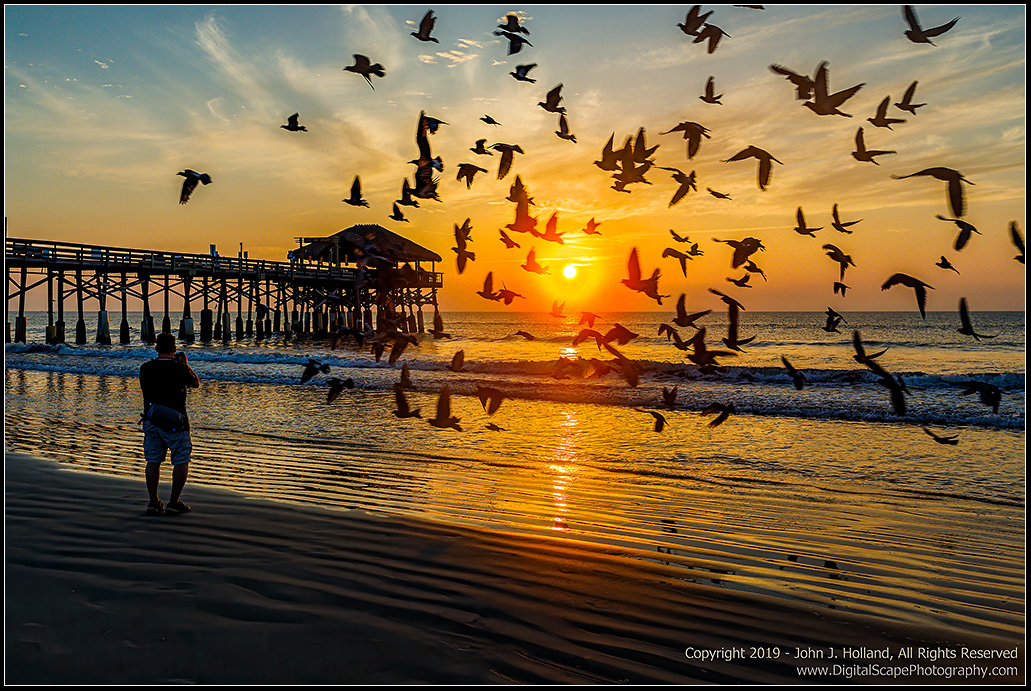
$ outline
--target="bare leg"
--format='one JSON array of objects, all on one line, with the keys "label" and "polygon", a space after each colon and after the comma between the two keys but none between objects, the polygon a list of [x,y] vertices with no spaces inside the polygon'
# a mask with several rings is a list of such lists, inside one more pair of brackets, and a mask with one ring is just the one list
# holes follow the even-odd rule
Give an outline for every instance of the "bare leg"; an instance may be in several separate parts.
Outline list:
[{"label": "bare leg", "polygon": [[177,502],[185,485],[188,475],[189,462],[173,466],[172,477],[172,486],[169,503],[173,504]]},{"label": "bare leg", "polygon": [[159,463],[147,462],[145,470],[146,483],[150,501],[155,504],[159,503],[158,492],[160,478],[161,464]]}]

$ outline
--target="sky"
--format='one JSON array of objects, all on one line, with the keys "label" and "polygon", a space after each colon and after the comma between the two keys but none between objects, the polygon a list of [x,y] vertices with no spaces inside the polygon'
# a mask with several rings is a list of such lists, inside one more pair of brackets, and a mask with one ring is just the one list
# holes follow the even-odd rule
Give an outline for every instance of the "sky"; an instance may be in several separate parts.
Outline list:
[{"label": "sky", "polygon": [[[909,41],[901,5],[700,5],[707,22],[726,32],[712,52],[679,29],[692,5],[97,5],[5,5],[5,216],[8,237],[206,254],[213,243],[222,255],[284,261],[299,237],[322,237],[359,223],[377,223],[438,253],[445,284],[438,301],[443,311],[537,311],[564,301],[566,312],[671,310],[682,293],[691,309],[720,308],[709,288],[726,292],[754,311],[917,310],[913,290],[899,286],[881,290],[889,276],[902,272],[929,284],[928,311],[953,311],[964,296],[972,311],[1025,310],[1024,268],[1010,239],[1011,221],[1025,234],[1025,9],[1024,5],[914,6],[924,29],[959,20],[930,44]],[[421,111],[444,122],[429,141],[444,165],[435,199],[402,208],[406,222],[389,218],[405,177],[415,178],[416,126]],[[611,136],[617,149],[643,129],[653,164],[642,182],[614,190],[612,173],[594,165]],[[845,115],[816,115],[771,64],[813,77],[823,62],[831,94],[863,84],[840,108]],[[563,243],[512,232],[520,248],[505,248],[498,231],[514,221],[515,205],[507,199],[516,175],[528,189],[540,230],[554,214]],[[895,179],[933,166],[959,170],[968,181],[963,219],[979,231],[960,252],[953,248],[959,230],[946,197],[946,182],[925,176]],[[750,258],[766,275],[752,274],[747,289],[728,282],[746,273],[732,266],[732,241],[751,237],[765,247]],[[661,302],[622,284],[634,247],[645,277],[658,268]],[[498,180],[499,150],[489,157],[470,151],[478,139],[521,146],[508,175]],[[915,116],[889,105],[890,129],[869,123],[884,98],[896,103],[915,80]],[[767,188],[759,189],[756,159],[727,160],[752,145],[777,158]],[[496,29],[510,13],[518,16],[530,42],[514,55]],[[456,268],[454,228],[469,220],[474,258],[460,275]],[[559,84],[573,142],[557,136],[558,115],[538,105]],[[521,296],[508,305],[477,296],[487,274]],[[822,246],[831,243],[851,257],[844,296],[832,291],[840,270]],[[207,172],[213,181],[179,204],[183,169]],[[709,133],[692,158],[676,125],[697,122]],[[385,76],[367,80],[347,70],[359,53],[384,66]],[[859,127],[869,149],[893,151],[869,163],[852,158]],[[671,169],[695,174],[696,188],[671,205],[678,185]],[[437,16],[430,43],[411,35],[428,9]],[[696,242],[703,253],[681,265],[665,249],[685,250]],[[470,187],[455,177],[462,162],[481,166]],[[345,204],[356,175],[368,208]],[[859,221],[845,234],[830,227],[834,204],[844,221]],[[530,247],[550,274],[523,270]],[[797,209],[817,231],[810,237],[795,232]],[[711,76],[721,104],[700,100]],[[523,64],[535,64],[526,83],[509,75]],[[295,112],[307,133],[280,128]],[[583,232],[593,218],[600,235]],[[935,266],[944,255],[956,270]]]}]

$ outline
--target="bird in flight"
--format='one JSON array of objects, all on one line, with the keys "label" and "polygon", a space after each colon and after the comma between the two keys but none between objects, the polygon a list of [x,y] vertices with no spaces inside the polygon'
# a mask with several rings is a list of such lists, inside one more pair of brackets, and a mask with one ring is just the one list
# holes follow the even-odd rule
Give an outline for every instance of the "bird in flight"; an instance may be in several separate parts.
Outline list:
[{"label": "bird in flight", "polygon": [[453,372],[461,372],[464,368],[464,350],[457,350],[453,356],[451,361],[447,367],[447,369]]},{"label": "bird in flight", "polygon": [[559,130],[556,131],[556,135],[560,138],[566,140],[576,143],[576,136],[569,132],[568,122],[565,114],[561,113],[559,120]]},{"label": "bird in flight", "polygon": [[457,254],[457,269],[459,274],[463,273],[466,267],[467,261],[475,260],[475,253],[468,250],[467,246],[469,239],[469,219],[466,219],[462,227],[454,223],[454,235],[457,246],[452,248]]},{"label": "bird in flight", "polygon": [[957,17],[946,23],[929,29],[923,29],[920,24],[913,6],[909,5],[903,5],[903,16],[908,27],[904,35],[911,41],[915,43],[923,43],[935,45],[930,39],[941,35],[948,31],[958,22],[959,18]]},{"label": "bird in flight", "polygon": [[417,123],[416,140],[419,157],[409,162],[417,166],[415,177],[415,186],[411,192],[412,196],[440,201],[437,191],[439,178],[434,176],[434,170],[443,171],[443,163],[440,156],[433,157],[429,141],[429,137],[431,133],[430,120],[422,110]]},{"label": "bird in flight", "polygon": [[441,388],[438,397],[436,409],[436,416],[429,420],[429,424],[438,428],[449,428],[461,431],[460,423],[460,418],[453,416],[451,412],[451,407],[450,403],[451,393],[450,387],[445,383]]},{"label": "bird in flight", "polygon": [[644,279],[641,272],[637,248],[633,247],[628,260],[628,278],[620,280],[622,283],[632,290],[643,293],[649,297],[656,300],[660,306],[662,303],[662,298],[669,296],[658,294],[657,282],[660,275],[660,269],[656,268],[648,279]]},{"label": "bird in flight", "polygon": [[1019,250],[1020,254],[1013,258],[1021,264],[1025,264],[1025,249],[1024,240],[1020,232],[1016,221],[1011,221],[1009,227],[1011,239],[1015,247]]},{"label": "bird in flight", "polygon": [[497,36],[502,36],[508,39],[508,55],[514,55],[522,50],[523,45],[533,46],[531,42],[518,33],[504,29],[499,29],[492,32]]},{"label": "bird in flight", "polygon": [[529,64],[517,65],[514,72],[510,72],[510,75],[517,80],[532,83],[536,83],[536,80],[527,76],[530,71],[537,66],[537,62]]},{"label": "bird in flight", "polygon": [[806,235],[812,237],[816,237],[813,233],[822,229],[822,227],[817,227],[813,228],[807,226],[802,208],[798,207],[796,214],[796,218],[797,224],[794,230],[801,235]]},{"label": "bird in flight", "polygon": [[947,182],[947,198],[954,215],[958,217],[965,215],[965,199],[961,183],[974,184],[965,178],[960,172],[953,169],[942,167],[932,167],[907,175],[901,176],[891,175],[892,179],[904,179],[919,176],[929,176]]},{"label": "bird in flight", "polygon": [[861,162],[870,162],[879,165],[875,158],[878,156],[897,153],[896,151],[890,150],[869,150],[866,148],[863,128],[859,127],[855,136],[855,150],[851,155],[857,160]]},{"label": "bird in flight", "polygon": [[499,408],[506,396],[501,390],[494,387],[481,386],[477,386],[477,396],[485,412],[490,416],[494,414]]},{"label": "bird in flight", "polygon": [[176,174],[185,178],[182,185],[179,204],[186,204],[189,200],[193,192],[199,184],[209,185],[212,181],[208,173],[198,173],[190,169],[186,169]]},{"label": "bird in flight", "polygon": [[562,85],[561,83],[547,93],[545,101],[538,102],[538,105],[548,112],[559,113],[565,113],[566,109],[558,105],[562,98],[561,93]]},{"label": "bird in flight", "polygon": [[851,234],[853,231],[848,230],[847,228],[858,223],[862,220],[843,222],[840,219],[838,208],[838,204],[834,204],[832,210],[832,228],[842,233]]},{"label": "bird in flight", "polygon": [[371,76],[377,76],[381,78],[385,77],[385,71],[383,67],[380,63],[373,64],[368,57],[358,54],[353,54],[355,64],[343,68],[343,70],[353,72],[362,75],[374,90]]},{"label": "bird in flight", "polygon": [[739,328],[739,309],[736,305],[732,304],[728,308],[728,329],[727,336],[722,339],[724,344],[729,348],[734,351],[742,352],[740,346],[752,342],[755,338],[755,336],[743,339],[738,338]]},{"label": "bird in flight", "polygon": [[923,431],[933,438],[936,443],[947,445],[958,445],[958,435],[953,435],[945,436],[936,434],[926,427],[922,427]]},{"label": "bird in flight", "polygon": [[426,12],[421,21],[417,32],[411,32],[411,35],[424,42],[430,42],[439,43],[438,39],[435,38],[430,35],[435,26],[436,18],[432,9]]},{"label": "bird in flight", "polygon": [[827,256],[840,265],[840,281],[843,281],[844,276],[847,266],[855,267],[851,257],[847,255],[839,248],[832,244],[824,244],[823,249],[828,250]]},{"label": "bird in flight", "polygon": [[796,100],[807,100],[812,98],[814,85],[814,81],[806,75],[800,74],[790,69],[777,64],[771,64],[770,69],[775,73],[784,76],[796,87]]},{"label": "bird in flight", "polygon": [[486,139],[478,139],[474,147],[470,148],[470,151],[480,155],[488,155],[492,156],[494,154],[489,149],[484,146]]},{"label": "bird in flight", "polygon": [[797,369],[788,361],[786,357],[782,355],[781,358],[782,363],[787,370],[793,382],[794,386],[797,390],[803,390],[805,383],[805,377],[803,373]]},{"label": "bird in flight", "polygon": [[468,190],[471,186],[473,179],[477,172],[485,173],[489,172],[485,169],[470,163],[463,163],[459,165],[456,180],[459,181],[465,179]]},{"label": "bird in flight", "polygon": [[958,274],[960,273],[943,254],[938,262],[935,263],[935,265],[943,269],[948,270],[952,270]]},{"label": "bird in flight", "polygon": [[982,234],[973,225],[961,219],[957,219],[947,218],[937,213],[935,217],[941,220],[955,223],[960,230],[954,243],[954,247],[957,251],[961,250],[965,247],[973,233]]},{"label": "bird in flight", "polygon": [[686,313],[686,294],[681,294],[678,300],[676,308],[676,316],[673,321],[677,326],[684,328],[690,325],[696,329],[700,328],[695,323],[695,321],[713,311],[710,309],[690,314]]},{"label": "bird in flight", "polygon": [[587,223],[583,231],[585,234],[592,235],[600,235],[600,231],[597,230],[597,228],[600,224],[600,222],[596,222],[593,216]]},{"label": "bird in flight", "polygon": [[490,115],[485,115],[480,118],[481,122],[482,121],[486,123],[486,124],[490,124],[495,126],[499,126],[502,124],[497,121]]},{"label": "bird in flight", "polygon": [[862,364],[867,365],[873,360],[886,352],[887,348],[873,354],[867,354],[859,332],[854,329],[853,336],[853,345],[855,352],[853,359]]},{"label": "bird in flight", "polygon": [[968,310],[967,302],[964,296],[959,303],[959,310],[961,322],[961,326],[957,330],[959,334],[970,336],[979,342],[981,338],[995,338],[994,334],[990,336],[976,333],[973,329]]},{"label": "bird in flight", "polygon": [[912,103],[918,81],[913,81],[904,93],[902,101],[894,104],[896,108],[906,111],[916,116],[916,109],[924,106],[927,104],[916,104]]},{"label": "bird in flight", "polygon": [[707,81],[705,87],[705,91],[703,95],[699,96],[699,99],[706,103],[723,105],[720,100],[724,94],[715,95],[715,78],[711,75]]},{"label": "bird in flight", "polygon": [[287,124],[279,126],[289,131],[298,132],[298,131],[307,132],[306,127],[299,125],[299,113],[296,113],[288,117]]},{"label": "bird in flight", "polygon": [[703,14],[701,12],[701,6],[695,5],[688,10],[684,23],[678,23],[677,25],[684,34],[691,36],[697,36],[708,18],[714,12],[710,11]]},{"label": "bird in flight", "polygon": [[719,413],[708,425],[711,429],[720,425],[728,419],[729,415],[737,412],[732,404],[712,403],[700,412],[703,415],[709,415],[715,413]]},{"label": "bird in flight", "polygon": [[886,96],[881,102],[874,117],[867,119],[875,126],[890,129],[892,124],[906,123],[906,119],[896,118],[891,118],[887,116],[887,110],[890,103],[890,96]]},{"label": "bird in flight", "polygon": [[401,222],[409,222],[408,218],[405,218],[398,205],[398,202],[394,201],[392,208],[392,212],[389,217],[390,219]]},{"label": "bird in flight", "polygon": [[505,244],[507,249],[515,248],[519,248],[520,246],[518,243],[511,239],[511,238],[503,229],[499,229],[500,237],[501,241]]},{"label": "bird in flight", "polygon": [[730,35],[720,28],[712,24],[706,23],[697,34],[692,43],[699,43],[707,41],[707,53],[710,54],[714,53],[720,41],[724,37],[730,38]]},{"label": "bird in flight", "polygon": [[926,318],[925,310],[926,302],[926,289],[933,289],[933,287],[917,279],[902,273],[897,273],[889,277],[881,287],[882,291],[890,288],[896,285],[902,285],[914,289],[918,305],[922,318]]},{"label": "bird in flight", "polygon": [[550,269],[538,263],[536,257],[535,248],[531,248],[527,256],[525,263],[520,267],[529,272],[537,273],[543,275],[550,273]]},{"label": "bird in flight", "polygon": [[339,377],[335,376],[329,380],[329,392],[326,396],[326,402],[331,403],[337,399],[343,391],[345,389],[355,389],[355,381],[349,376],[344,380],[339,379]]},{"label": "bird in flight", "polygon": [[687,156],[690,161],[698,152],[702,138],[710,139],[710,137],[708,129],[698,123],[690,121],[686,121],[680,123],[669,131],[660,133],[664,135],[679,131],[683,133],[683,138],[687,143]]},{"label": "bird in flight", "polygon": [[301,383],[305,383],[320,373],[328,374],[330,371],[330,366],[310,357],[303,371],[300,379]]},{"label": "bird in flight", "polygon": [[668,424],[666,419],[662,414],[655,411],[651,411],[635,408],[636,411],[649,413],[654,418],[654,424],[653,428],[655,432],[662,432],[666,425]]},{"label": "bird in flight", "polygon": [[966,388],[959,395],[967,395],[977,393],[982,403],[992,407],[994,414],[998,414],[998,410],[1001,402],[1001,390],[996,386],[985,382],[973,381],[965,381],[960,384]]},{"label": "bird in flight", "polygon": [[395,399],[395,409],[392,413],[399,418],[421,418],[420,408],[412,409],[409,404],[404,389],[404,385],[398,382],[393,384],[393,388]]},{"label": "bird in flight", "polygon": [[744,160],[748,158],[755,158],[759,160],[758,177],[758,186],[760,190],[765,190],[769,183],[772,170],[772,162],[784,165],[769,153],[755,146],[749,146],[723,162],[728,162]]},{"label": "bird in flight", "polygon": [[368,201],[362,198],[361,184],[360,177],[356,175],[352,184],[350,193],[350,197],[342,200],[350,205],[358,207],[368,207],[369,205]]},{"label": "bird in flight", "polygon": [[407,177],[403,181],[401,196],[395,203],[406,206],[418,207],[419,203],[412,197],[412,189]]},{"label": "bird in flight", "polygon": [[662,254],[662,258],[666,258],[671,257],[677,259],[679,262],[684,276],[686,277],[686,261],[692,257],[672,248],[666,248]]},{"label": "bird in flight", "polygon": [[840,111],[839,107],[856,94],[866,83],[862,83],[832,94],[829,92],[827,63],[823,61],[818,68],[815,76],[812,100],[803,104],[818,115],[839,115],[851,118],[850,114]]},{"label": "bird in flight", "polygon": [[515,153],[524,153],[519,145],[512,145],[501,143],[491,144],[491,148],[502,152],[498,170],[497,179],[501,180],[507,175],[511,168]]},{"label": "bird in flight", "polygon": [[516,14],[507,14],[505,20],[505,24],[501,24],[497,26],[497,29],[507,31],[513,33],[520,33],[529,35],[530,31],[521,25],[519,18]]},{"label": "bird in flight", "polygon": [[483,288],[476,293],[485,299],[495,301],[499,300],[499,296],[493,289],[493,272],[488,272],[484,281]]}]

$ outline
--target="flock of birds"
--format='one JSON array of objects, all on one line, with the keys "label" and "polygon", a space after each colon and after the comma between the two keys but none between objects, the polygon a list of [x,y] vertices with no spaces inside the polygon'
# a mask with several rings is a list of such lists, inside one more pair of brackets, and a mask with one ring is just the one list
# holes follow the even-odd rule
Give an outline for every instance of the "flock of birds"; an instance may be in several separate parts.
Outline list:
[{"label": "flock of birds", "polygon": [[[727,307],[726,351],[706,346],[706,326],[695,323],[713,310],[687,314],[685,294],[680,294],[672,324],[663,324],[658,331],[702,373],[724,372],[723,358],[739,355],[754,338],[739,335],[739,315],[746,307],[725,292],[709,288]],[[614,191],[630,194],[634,185],[651,184],[645,176],[654,169],[667,171],[678,185],[667,205],[673,207],[699,188],[696,173],[654,163],[658,145],[648,146],[643,126],[617,150],[613,132],[594,165],[611,175]],[[438,188],[444,167],[442,157],[433,155],[430,139],[445,122],[422,112],[416,123],[413,185],[405,175],[399,199],[394,201],[390,219],[407,222],[399,207],[419,207],[419,200],[441,201]],[[829,64],[821,62],[811,76],[774,63],[769,70],[791,82],[796,100],[818,117],[852,117],[842,109],[866,85],[861,83],[839,91],[831,90]],[[592,338],[613,357],[608,361],[589,359],[576,373],[587,378],[617,371],[632,387],[638,384],[640,368],[618,349],[638,336],[617,324],[605,333],[593,328],[597,315],[584,312],[574,346]],[[960,252],[979,230],[963,218],[967,211],[963,185],[974,185],[961,172],[947,167],[930,167],[905,175],[891,175],[892,179],[931,178],[945,183],[949,217],[938,213],[937,218],[960,229],[953,248]],[[532,212],[533,200],[518,174],[506,199],[515,205],[514,221],[498,231],[506,249],[520,249],[519,235],[564,244],[554,213],[541,230]],[[368,343],[378,362],[390,343],[389,364],[396,363],[407,346],[418,341],[388,320],[378,332],[367,326],[341,329],[334,340],[334,349],[349,335],[362,347]],[[901,376],[889,373],[876,359],[886,351],[867,354],[858,330],[853,332],[854,359],[875,375],[876,381],[888,390],[894,413],[905,417],[907,388]],[[743,276],[726,278],[738,288],[751,288],[752,276],[767,277],[754,260],[765,248],[761,240],[749,237],[742,240],[712,239],[733,249],[730,268],[744,271]],[[897,127],[928,104],[915,102],[918,82],[914,80],[896,103],[887,95],[867,122],[876,129]],[[695,5],[677,27],[696,44],[703,44],[710,55],[729,34],[711,22],[712,12]],[[660,268],[643,272],[637,247],[631,249],[623,285],[661,304],[668,297],[659,290]],[[722,162],[756,161],[758,189],[770,187],[774,164],[785,164],[769,152],[752,144]],[[904,6],[905,37],[913,43],[930,45],[956,25],[958,18],[936,27],[923,28],[912,6]],[[501,181],[511,172],[516,154],[525,154],[520,145],[498,142],[487,146],[485,137],[469,149],[478,156],[500,155],[496,176]],[[556,136],[575,144],[559,84],[550,89],[537,106],[559,118]],[[511,13],[492,33],[507,40],[509,57],[531,46],[528,29]],[[683,121],[661,134],[682,134],[688,162],[695,158],[711,131],[696,121]],[[675,258],[686,278],[688,261],[704,254],[697,243],[670,230],[674,245],[663,250],[662,259]],[[461,275],[476,258],[472,245],[470,218],[454,228],[456,268]],[[922,318],[926,317],[928,282],[898,272],[882,282],[882,291],[898,286],[912,289]],[[845,282],[846,270],[856,266],[850,255],[830,241],[822,246],[839,271],[832,292],[844,297],[849,287]],[[451,389],[446,383],[439,391],[436,413],[428,422],[435,427],[460,430],[460,420],[451,413]],[[421,418],[420,409],[410,406],[405,391],[413,388],[405,364],[400,381],[394,385],[397,418]],[[878,158],[898,152],[868,148],[863,124],[855,131],[853,159],[878,166]],[[345,71],[361,75],[374,90],[373,78],[385,78],[385,67],[357,53]],[[1002,393],[994,386],[973,381],[964,383],[963,395],[975,394],[997,413]],[[496,290],[493,272],[488,272],[479,295],[486,300],[512,303],[523,296],[504,287]],[[179,203],[185,204],[199,184],[210,185],[210,175],[186,169],[178,174],[185,177]],[[495,414],[506,395],[499,390],[480,386],[477,392],[486,415]],[[420,42],[440,42],[433,35],[437,16],[429,9],[411,35]],[[972,324],[966,298],[960,299],[958,333],[980,340],[994,336],[978,333]],[[709,427],[717,427],[736,411],[732,403],[716,402],[702,410],[701,415],[715,415]],[[476,175],[489,172],[473,162],[458,165],[456,179],[471,187]],[[812,238],[825,227],[810,226],[800,205],[796,211],[794,232]],[[862,219],[842,221],[837,204],[833,205],[831,229],[847,236]],[[713,77],[709,77],[700,100],[711,106],[723,105]],[[536,83],[530,75],[538,63],[517,64],[509,75],[518,82]],[[538,263],[535,247],[529,247],[522,270],[547,275],[549,268]],[[782,356],[782,363],[795,389],[806,387],[806,376]],[[846,318],[828,307],[823,330],[836,334]],[[368,208],[356,174],[346,204]],[[1016,260],[1024,264],[1023,239],[1015,221],[1010,224],[1011,239],[1019,251]],[[552,374],[557,378],[571,375],[577,365],[561,357]],[[301,378],[303,383],[329,368],[312,359]],[[354,381],[331,379],[329,403]],[[281,128],[291,132],[307,132],[295,112]],[[439,311],[435,311],[433,338],[447,338]],[[464,353],[458,350],[447,369],[460,373],[464,365]],[[674,408],[678,388],[664,389],[663,406]],[[661,413],[649,410],[658,433],[668,424]],[[601,224],[593,218],[581,232],[597,236]],[[925,430],[939,443],[955,444],[958,440]],[[960,273],[944,255],[935,266]],[[706,188],[714,198],[731,201],[730,194]],[[379,256],[372,240],[364,250],[370,258]],[[497,128],[502,124],[486,114],[480,120]],[[561,317],[563,305],[556,301],[552,313]],[[695,329],[690,337],[681,336],[677,329]],[[762,10],[761,4],[734,6]]]}]

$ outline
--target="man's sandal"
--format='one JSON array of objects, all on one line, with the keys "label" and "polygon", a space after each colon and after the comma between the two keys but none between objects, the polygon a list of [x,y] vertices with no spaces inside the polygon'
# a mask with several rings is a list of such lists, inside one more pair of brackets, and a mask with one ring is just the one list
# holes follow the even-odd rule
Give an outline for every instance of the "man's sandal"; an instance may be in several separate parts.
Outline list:
[{"label": "man's sandal", "polygon": [[167,504],[167,510],[172,511],[179,513],[185,513],[190,511],[192,509],[190,507],[181,501],[178,501]]},{"label": "man's sandal", "polygon": [[155,502],[151,501],[149,504],[146,511],[146,515],[157,515],[164,514],[166,508],[163,503],[159,501]]}]

